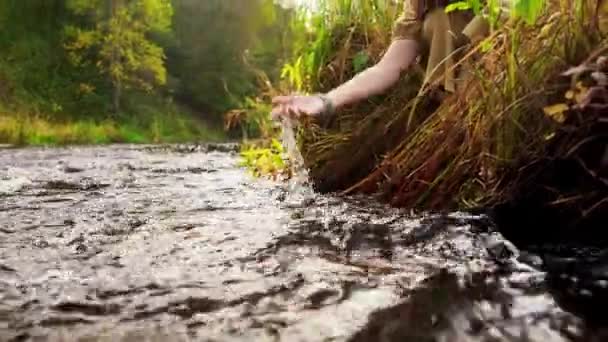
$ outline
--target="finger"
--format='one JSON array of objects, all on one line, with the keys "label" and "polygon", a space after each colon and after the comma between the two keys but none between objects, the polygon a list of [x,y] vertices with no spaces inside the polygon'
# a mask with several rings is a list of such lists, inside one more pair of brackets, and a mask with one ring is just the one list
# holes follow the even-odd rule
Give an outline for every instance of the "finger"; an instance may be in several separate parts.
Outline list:
[{"label": "finger", "polygon": [[271,119],[276,120],[280,115],[280,109],[276,107],[275,108],[274,107],[270,113],[270,115]]},{"label": "finger", "polygon": [[293,100],[293,96],[277,96],[272,99],[272,103],[275,104],[286,104],[292,101]]},{"label": "finger", "polygon": [[276,119],[278,119],[286,114],[286,110],[284,105],[278,105],[273,108],[271,112],[271,118]]},{"label": "finger", "polygon": [[301,115],[301,111],[299,107],[294,105],[288,105],[288,111],[289,115],[293,118],[297,118]]}]

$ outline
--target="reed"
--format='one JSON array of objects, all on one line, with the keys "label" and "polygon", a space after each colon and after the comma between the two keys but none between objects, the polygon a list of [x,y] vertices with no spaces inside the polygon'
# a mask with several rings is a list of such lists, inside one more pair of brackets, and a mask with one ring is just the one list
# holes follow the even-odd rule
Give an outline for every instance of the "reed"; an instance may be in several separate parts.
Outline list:
[{"label": "reed", "polygon": [[[519,5],[508,20],[495,28],[491,36],[478,46],[473,47],[461,63],[471,68],[472,76],[460,93],[447,99],[441,104],[434,103],[421,85],[418,71],[408,75],[391,93],[342,111],[333,123],[306,122],[300,136],[300,145],[317,189],[327,191],[379,193],[394,205],[428,209],[467,208],[495,203],[506,197],[506,171],[524,156],[539,155],[561,124],[546,115],[543,109],[568,89],[569,83],[557,78],[558,72],[578,63],[594,49],[605,44],[602,30],[592,30],[596,23],[595,2],[571,1],[553,1],[547,3]],[[339,32],[350,26],[349,36],[320,34],[337,38],[337,52],[330,54],[325,49],[321,55],[333,57],[318,65],[314,76],[321,75],[313,86],[307,86],[313,91],[321,91],[340,84],[354,71],[354,57],[361,51],[371,52],[372,60],[379,58],[386,40],[368,41],[370,31],[388,35],[387,26],[358,24],[361,19],[349,13],[351,25],[335,26]],[[605,26],[605,18],[600,18],[598,26]],[[298,77],[294,79],[316,79]]]}]

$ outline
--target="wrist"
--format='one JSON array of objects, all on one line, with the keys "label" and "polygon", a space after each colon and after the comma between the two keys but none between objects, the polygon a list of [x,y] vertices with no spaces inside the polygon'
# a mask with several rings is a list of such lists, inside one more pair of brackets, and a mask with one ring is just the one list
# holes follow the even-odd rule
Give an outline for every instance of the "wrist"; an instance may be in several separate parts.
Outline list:
[{"label": "wrist", "polygon": [[336,110],[336,106],[334,101],[329,94],[317,94],[317,97],[320,98],[323,103],[323,112],[320,114],[326,116],[330,116],[334,114]]}]

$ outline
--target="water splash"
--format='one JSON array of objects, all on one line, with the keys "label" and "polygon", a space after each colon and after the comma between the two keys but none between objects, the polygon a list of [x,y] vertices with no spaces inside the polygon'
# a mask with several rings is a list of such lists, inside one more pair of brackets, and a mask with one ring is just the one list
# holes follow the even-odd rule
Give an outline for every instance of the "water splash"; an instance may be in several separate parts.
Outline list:
[{"label": "water splash", "polygon": [[291,169],[292,176],[290,180],[289,179],[288,189],[290,193],[298,193],[302,194],[313,195],[313,192],[309,177],[309,172],[305,165],[304,160],[296,142],[295,133],[295,128],[297,128],[297,124],[290,118],[284,118],[281,120],[282,132],[281,140],[288,160],[288,164]]}]

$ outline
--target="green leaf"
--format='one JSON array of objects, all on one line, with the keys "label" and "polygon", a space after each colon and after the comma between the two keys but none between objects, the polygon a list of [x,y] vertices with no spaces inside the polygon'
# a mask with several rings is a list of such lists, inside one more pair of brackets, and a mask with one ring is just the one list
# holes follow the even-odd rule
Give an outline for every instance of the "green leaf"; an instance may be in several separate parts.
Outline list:
[{"label": "green leaf", "polygon": [[492,47],[492,43],[491,39],[487,38],[480,43],[482,52],[486,53],[486,52],[490,51]]},{"label": "green leaf", "polygon": [[468,2],[470,1],[461,1],[453,3],[452,3],[447,6],[446,5],[445,12],[448,13],[458,10],[468,10],[472,8],[470,3]]},{"label": "green leaf", "polygon": [[527,24],[531,25],[535,23],[535,22],[541,14],[545,6],[545,0],[514,0],[513,5],[513,15],[516,17],[521,17],[525,20]]},{"label": "green leaf", "polygon": [[360,51],[354,56],[353,61],[354,73],[358,73],[364,70],[367,66],[369,62],[369,56],[366,51]]}]

